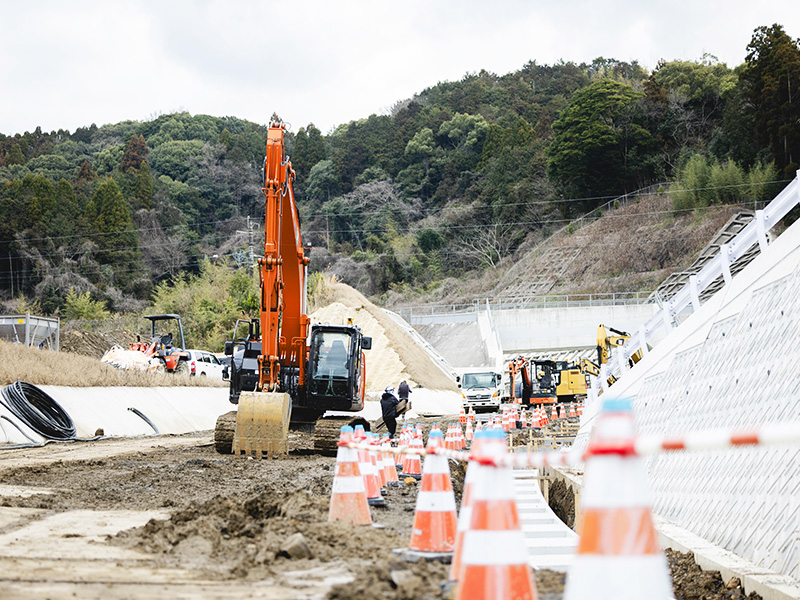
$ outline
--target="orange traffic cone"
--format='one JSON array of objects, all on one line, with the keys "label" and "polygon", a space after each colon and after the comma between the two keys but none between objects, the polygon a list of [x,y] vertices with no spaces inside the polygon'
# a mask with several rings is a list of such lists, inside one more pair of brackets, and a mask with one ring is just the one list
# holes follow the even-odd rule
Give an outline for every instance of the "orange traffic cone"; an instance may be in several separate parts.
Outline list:
[{"label": "orange traffic cone", "polygon": [[[408,446],[410,437],[409,430],[409,424],[404,424],[399,437],[398,446]],[[402,469],[406,455],[398,454],[394,457],[396,468]]]},{"label": "orange traffic cone", "polygon": [[370,458],[378,478],[379,486],[383,495],[385,493],[386,483],[387,481],[385,472],[383,468],[383,455],[378,451],[379,441],[377,434],[369,433],[369,444],[375,447],[375,451],[369,452]]},{"label": "orange traffic cone", "polygon": [[[448,461],[446,457],[434,454],[426,454],[423,469],[422,481],[417,495],[415,515],[409,550],[402,553],[429,559],[449,558],[453,551],[457,526],[457,519],[455,499],[451,483]],[[427,450],[444,447],[441,432],[431,432],[428,441]]]},{"label": "orange traffic cone", "polygon": [[583,414],[584,407],[584,403],[582,401],[580,404],[579,402],[577,409],[577,413],[578,417],[581,417]]},{"label": "orange traffic cone", "polygon": [[466,415],[465,410],[463,404],[462,404],[460,408],[459,417],[459,423],[463,425],[466,421]]},{"label": "orange traffic cone", "polygon": [[[449,578],[450,581],[456,581],[458,576],[461,565],[461,556],[463,549],[463,539],[464,533],[469,527],[471,519],[471,511],[472,497],[477,471],[478,462],[470,461],[467,466],[462,494],[462,498],[460,510],[458,514],[456,537]],[[475,436],[472,451],[473,455],[480,453],[480,444],[483,437],[483,432],[477,432]]]},{"label": "orange traffic cone", "polygon": [[570,402],[569,406],[569,410],[568,417],[573,418],[577,416],[576,413],[575,404]]},{"label": "orange traffic cone", "polygon": [[521,413],[520,417],[521,423],[521,427],[524,429],[528,427],[528,425],[527,414],[525,410],[522,410]]},{"label": "orange traffic cone", "polygon": [[[453,424],[448,424],[447,430],[446,434],[444,438],[444,447],[451,450],[456,450],[455,433]],[[431,441],[430,435],[428,441],[429,445]]]},{"label": "orange traffic cone", "polygon": [[509,410],[504,410],[502,416],[502,427],[503,431],[508,432],[509,432],[511,428],[510,425]]},{"label": "orange traffic cone", "polygon": [[[353,525],[368,525],[372,524],[363,477],[360,472],[357,451],[340,445],[337,451],[336,465],[328,518],[329,522],[343,522]],[[353,427],[345,426],[341,428],[340,442],[347,443],[352,442]]]},{"label": "orange traffic cone", "polygon": [[457,445],[457,450],[462,450],[466,448],[466,442],[465,438],[464,433],[460,425],[456,425],[455,429]]},{"label": "orange traffic cone", "polygon": [[[403,475],[412,477],[418,480],[421,479],[421,462],[419,454],[412,453],[407,455],[403,470]],[[421,437],[416,436],[411,440],[409,448],[416,449],[422,448],[422,444]],[[441,436],[441,431],[437,433]]]},{"label": "orange traffic cone", "polygon": [[561,404],[559,407],[559,419],[563,419],[567,418],[567,414],[565,405]]},{"label": "orange traffic cone", "polygon": [[[371,453],[365,450],[358,450],[359,468],[364,479],[367,497],[369,505],[378,505],[383,506],[386,502],[382,497],[380,491],[380,484],[377,471],[370,455]],[[367,438],[362,425],[356,425],[353,438],[355,442],[360,440],[363,443]]]},{"label": "orange traffic cone", "polygon": [[[537,595],[531,569],[527,563],[527,550],[513,491],[513,477],[510,468],[482,465],[478,461],[476,478],[471,499],[471,513],[469,529],[464,532],[463,548],[455,600],[495,599],[536,600]],[[485,433],[480,441],[478,458],[494,459],[503,457],[507,448],[506,436],[502,431],[490,430]]]},{"label": "orange traffic cone", "polygon": [[471,420],[468,420],[466,424],[466,429],[465,438],[467,442],[472,442],[474,438],[474,434]]},{"label": "orange traffic cone", "polygon": [[582,600],[586,598],[647,599],[664,600],[673,599],[672,586],[667,561],[659,547],[649,505],[649,494],[645,464],[634,453],[635,426],[630,399],[610,399],[604,401],[587,450],[582,501],[583,516],[579,542],[574,562],[568,573],[564,600]]},{"label": "orange traffic cone", "polygon": [[383,457],[383,469],[386,482],[386,485],[390,487],[395,487],[400,485],[395,464],[395,460],[392,455],[388,450],[391,448],[391,444],[387,436],[382,441],[382,449],[384,450]]},{"label": "orange traffic cone", "polygon": [[550,421],[553,422],[557,421],[559,417],[557,408],[554,404],[551,411]]},{"label": "orange traffic cone", "polygon": [[471,406],[470,408],[469,415],[469,421],[473,423],[474,425],[475,421],[475,416],[474,407]]}]

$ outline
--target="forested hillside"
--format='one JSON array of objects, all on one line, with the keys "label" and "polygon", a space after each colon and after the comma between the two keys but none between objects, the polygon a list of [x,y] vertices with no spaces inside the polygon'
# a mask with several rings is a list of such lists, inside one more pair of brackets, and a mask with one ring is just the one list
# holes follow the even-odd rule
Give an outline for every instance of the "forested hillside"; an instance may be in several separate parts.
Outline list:
[{"label": "forested hillside", "polygon": [[[650,72],[635,63],[599,58],[588,64],[531,62],[504,76],[481,71],[454,82],[443,82],[399,103],[387,114],[370,116],[323,133],[311,123],[299,128],[288,138],[305,238],[313,244],[312,270],[329,270],[371,297],[391,291],[412,301],[445,282],[497,272],[515,260],[519,253],[566,223],[617,196],[660,182],[671,182],[672,210],[691,210],[718,203],[748,202],[772,197],[781,183],[794,177],[800,161],[800,43],[777,24],[755,30],[744,63],[732,68],[707,55],[697,61],[662,61]],[[261,172],[268,123],[181,113],[76,130],[0,135],[0,294],[7,304],[34,303],[40,313],[61,314],[79,298],[100,302],[112,311],[136,310],[150,303],[154,293],[183,274],[199,274],[204,258],[235,268],[248,265],[250,240],[258,254],[258,225],[263,218]]]}]

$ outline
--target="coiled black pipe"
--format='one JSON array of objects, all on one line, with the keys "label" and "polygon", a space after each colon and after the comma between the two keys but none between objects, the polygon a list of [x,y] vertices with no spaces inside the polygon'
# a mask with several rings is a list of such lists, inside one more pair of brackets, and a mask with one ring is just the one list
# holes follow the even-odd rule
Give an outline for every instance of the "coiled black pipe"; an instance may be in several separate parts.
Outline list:
[{"label": "coiled black pipe", "polygon": [[76,430],[72,419],[57,402],[42,390],[29,383],[18,380],[18,381],[3,388],[0,403],[25,424],[42,436],[48,439],[59,440],[68,440],[76,438]]}]

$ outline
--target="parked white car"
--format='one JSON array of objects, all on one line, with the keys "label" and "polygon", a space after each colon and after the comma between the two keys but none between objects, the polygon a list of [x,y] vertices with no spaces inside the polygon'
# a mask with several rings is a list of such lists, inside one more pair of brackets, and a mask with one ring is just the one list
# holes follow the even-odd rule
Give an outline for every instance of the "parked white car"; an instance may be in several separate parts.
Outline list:
[{"label": "parked white car", "polygon": [[215,355],[210,352],[196,349],[190,349],[185,351],[190,354],[188,362],[190,375],[203,376],[221,380],[223,377],[223,365]]}]

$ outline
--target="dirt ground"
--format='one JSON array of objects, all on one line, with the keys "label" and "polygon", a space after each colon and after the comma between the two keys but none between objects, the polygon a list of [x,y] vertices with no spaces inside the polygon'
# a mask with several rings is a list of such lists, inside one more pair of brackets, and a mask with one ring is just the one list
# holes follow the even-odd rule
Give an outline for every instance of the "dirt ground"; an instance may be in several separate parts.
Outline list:
[{"label": "dirt ground", "polygon": [[[167,597],[227,597],[235,591],[254,590],[267,597],[351,599],[360,598],[414,599],[448,597],[441,587],[449,569],[446,564],[405,562],[391,550],[407,547],[413,520],[417,484],[388,489],[386,507],[371,509],[376,527],[350,527],[326,521],[335,459],[310,454],[309,437],[292,433],[290,457],[285,461],[248,460],[214,452],[210,432],[189,435],[103,441],[90,444],[49,445],[45,447],[0,452],[0,511],[28,511],[24,524],[71,515],[95,514],[98,521],[121,509],[143,517],[138,525],[94,538],[89,548],[113,556],[121,552],[125,560],[112,561],[121,578],[128,571],[140,580],[116,582],[117,596],[93,587],[92,576],[77,577],[70,569],[77,569],[80,556],[70,557],[60,572],[54,564],[32,574],[24,568],[25,554],[1,571],[0,584],[28,594],[30,585],[46,586],[48,597],[132,597],[159,597],[147,580],[168,580],[158,588]],[[722,582],[718,574],[700,572],[690,555],[668,554],[675,579],[676,599],[758,599],[756,595],[745,596],[736,582]],[[540,599],[559,600],[563,595],[564,574],[541,570],[535,574]],[[464,468],[453,464],[453,482],[458,497],[462,489]],[[7,525],[0,527],[0,548],[3,534],[25,537]],[[82,535],[81,529],[61,532],[67,542]],[[303,539],[287,550],[286,540],[299,533]],[[0,567],[9,560],[0,550]]]}]

